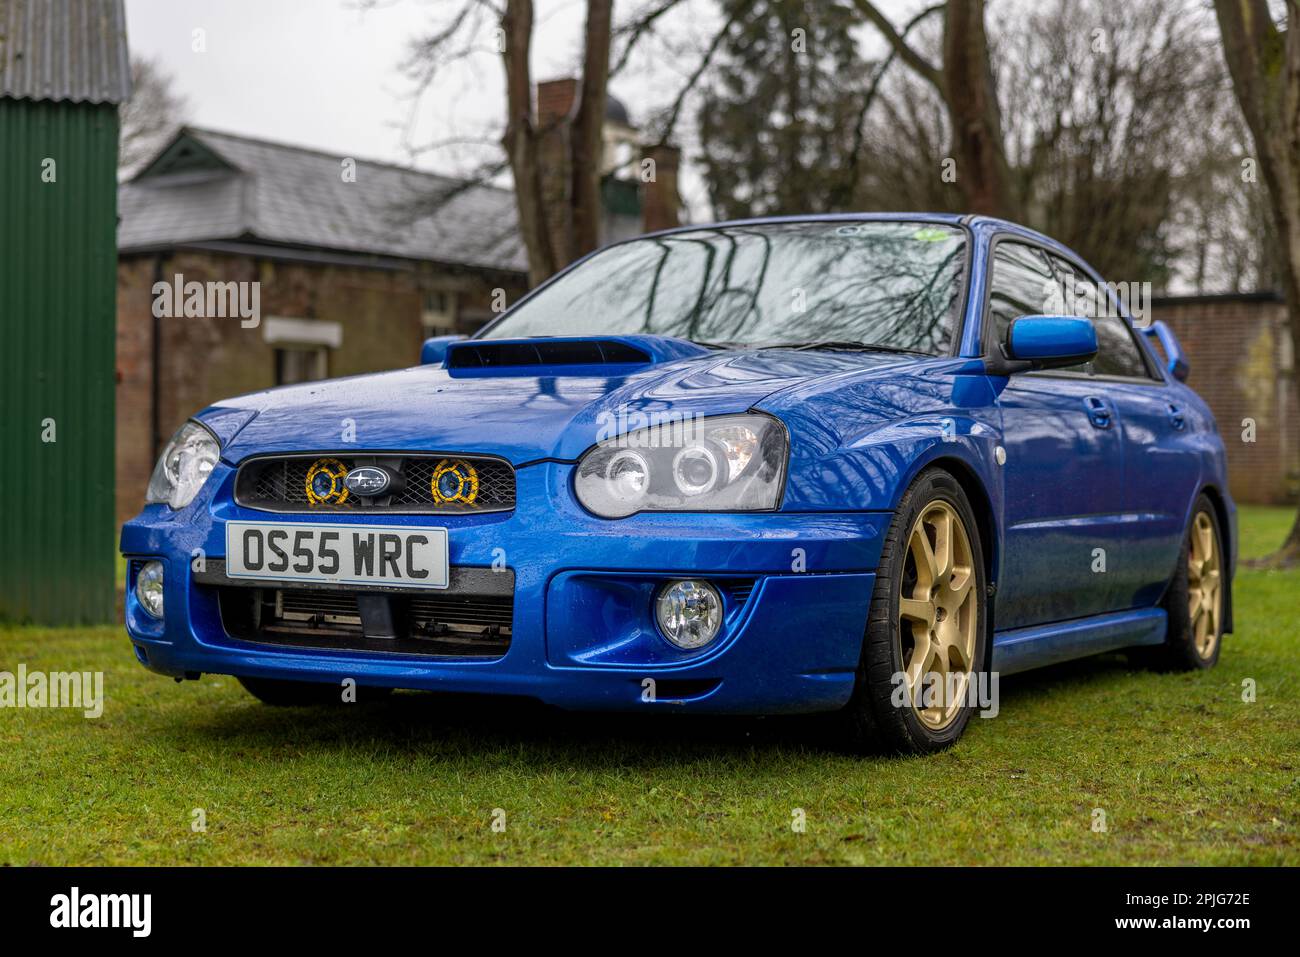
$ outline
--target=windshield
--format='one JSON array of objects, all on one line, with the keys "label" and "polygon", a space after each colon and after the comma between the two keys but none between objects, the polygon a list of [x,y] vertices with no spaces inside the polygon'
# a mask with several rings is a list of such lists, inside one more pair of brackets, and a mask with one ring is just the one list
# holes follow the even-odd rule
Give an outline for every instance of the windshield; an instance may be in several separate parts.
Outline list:
[{"label": "windshield", "polygon": [[706,228],[630,241],[609,247],[529,298],[483,334],[485,338],[642,334],[674,336],[706,344],[754,347],[809,345],[895,349],[938,355],[949,350],[960,306],[965,243],[962,229],[937,224],[868,221],[860,222],[805,222]]}]

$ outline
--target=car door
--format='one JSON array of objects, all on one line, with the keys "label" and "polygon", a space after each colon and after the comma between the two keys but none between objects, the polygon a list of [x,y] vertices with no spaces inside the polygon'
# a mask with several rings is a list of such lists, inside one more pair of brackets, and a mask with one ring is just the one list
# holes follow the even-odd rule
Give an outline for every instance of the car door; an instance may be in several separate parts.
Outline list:
[{"label": "car door", "polygon": [[1093,304],[1091,319],[1098,334],[1099,352],[1087,370],[1104,389],[1116,410],[1124,447],[1124,504],[1130,520],[1124,525],[1121,551],[1109,565],[1118,608],[1149,607],[1159,600],[1172,573],[1185,532],[1186,513],[1198,485],[1199,463],[1195,437],[1189,434],[1182,390],[1169,385],[1125,316],[1123,306],[1078,264],[1055,256],[1052,263],[1062,272],[1069,288],[1093,287],[1097,293],[1075,299]]},{"label": "car door", "polygon": [[[997,597],[997,626],[999,630],[1085,617],[1114,610],[1118,596],[1109,572],[1124,538],[1123,443],[1109,389],[1082,371],[1054,371],[994,378],[1002,419],[1002,444],[1004,448],[1004,548]],[[1011,321],[1021,315],[1065,313],[1064,289],[1042,248],[1003,238],[993,250],[985,326],[985,349],[1004,341]]]}]

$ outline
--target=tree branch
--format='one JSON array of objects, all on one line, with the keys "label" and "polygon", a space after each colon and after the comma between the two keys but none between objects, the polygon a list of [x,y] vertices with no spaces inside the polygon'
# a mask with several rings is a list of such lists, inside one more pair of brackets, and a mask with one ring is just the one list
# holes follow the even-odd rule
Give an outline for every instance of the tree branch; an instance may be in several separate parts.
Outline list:
[{"label": "tree branch", "polygon": [[870,0],[851,0],[858,11],[873,23],[898,55],[913,70],[943,93],[943,78],[942,71],[930,63],[910,46],[889,21]]},{"label": "tree branch", "polygon": [[656,145],[665,146],[670,138],[686,99],[708,67],[731,27],[753,8],[754,0],[747,0],[739,4],[730,17],[715,34],[697,66],[675,98]]},{"label": "tree branch", "polygon": [[627,43],[610,70],[610,77],[617,75],[627,64],[638,42],[645,36],[653,32],[655,22],[680,4],[685,0],[663,0],[658,5],[653,7],[647,12],[614,29],[614,36],[619,39],[627,37]]},{"label": "tree branch", "polygon": [[[897,47],[892,47],[882,63],[876,69],[863,99],[855,125],[853,146],[846,169],[846,176],[839,197],[840,205],[847,205],[852,193],[865,143],[865,127],[866,117],[879,91],[884,76],[899,54]],[[927,18],[946,9],[944,3],[937,3],[923,10],[913,17],[903,28],[900,40],[905,40],[909,33]]]}]

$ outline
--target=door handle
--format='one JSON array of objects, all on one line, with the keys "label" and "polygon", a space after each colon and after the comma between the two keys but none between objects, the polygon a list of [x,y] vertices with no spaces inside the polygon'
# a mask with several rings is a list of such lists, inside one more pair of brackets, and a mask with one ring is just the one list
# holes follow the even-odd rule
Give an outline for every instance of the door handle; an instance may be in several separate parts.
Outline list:
[{"label": "door handle", "polygon": [[1105,399],[1093,396],[1088,396],[1084,400],[1090,422],[1095,427],[1101,429],[1110,428],[1112,421],[1111,411]]},{"label": "door handle", "polygon": [[1168,404],[1167,409],[1169,419],[1175,430],[1183,430],[1186,425],[1186,421],[1185,416],[1181,409],[1173,404]]}]

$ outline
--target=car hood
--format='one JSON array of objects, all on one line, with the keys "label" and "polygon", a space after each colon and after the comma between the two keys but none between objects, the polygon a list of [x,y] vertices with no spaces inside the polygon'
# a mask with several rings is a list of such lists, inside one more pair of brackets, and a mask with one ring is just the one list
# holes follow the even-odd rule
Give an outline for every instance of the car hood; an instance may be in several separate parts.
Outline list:
[{"label": "car hood", "polygon": [[223,457],[233,464],[250,455],[292,451],[393,450],[495,454],[517,465],[541,459],[573,460],[597,441],[610,425],[638,421],[635,414],[711,415],[746,411],[769,394],[821,377],[916,361],[900,355],[819,351],[763,350],[710,352],[604,376],[591,366],[560,374],[523,374],[523,370],[494,374],[460,375],[441,367],[428,366],[278,388],[219,403],[198,416],[224,440]]}]

